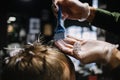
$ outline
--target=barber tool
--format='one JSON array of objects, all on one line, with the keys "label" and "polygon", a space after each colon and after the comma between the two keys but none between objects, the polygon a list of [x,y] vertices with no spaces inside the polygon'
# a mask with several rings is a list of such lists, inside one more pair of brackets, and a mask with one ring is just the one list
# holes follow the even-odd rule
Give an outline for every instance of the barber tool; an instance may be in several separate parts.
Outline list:
[{"label": "barber tool", "polygon": [[56,26],[54,37],[55,42],[57,40],[64,39],[66,37],[65,32],[66,32],[65,29],[64,24],[64,20],[62,18],[62,11],[61,6],[59,6],[58,15],[57,28]]}]

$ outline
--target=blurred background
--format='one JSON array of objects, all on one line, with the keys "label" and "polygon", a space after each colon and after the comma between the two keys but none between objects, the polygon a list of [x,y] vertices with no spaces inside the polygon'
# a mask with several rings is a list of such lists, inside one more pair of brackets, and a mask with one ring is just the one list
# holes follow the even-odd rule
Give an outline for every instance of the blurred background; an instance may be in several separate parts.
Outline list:
[{"label": "blurred background", "polygon": [[[55,17],[53,14],[51,6],[52,4],[52,0],[0,0],[0,59],[2,60],[4,56],[7,56],[10,51],[11,50],[7,50],[4,48],[19,48],[23,46],[24,44],[35,41],[37,37],[39,34],[43,34],[45,37],[45,42],[50,42],[48,41],[52,40],[54,34],[54,30],[56,26],[56,22],[57,22]],[[85,22],[82,23],[77,21],[67,20],[66,20],[64,25],[65,25],[67,32],[67,34],[77,37],[87,39],[97,39],[110,42],[114,44],[120,44],[120,40],[119,37],[111,33],[105,31],[94,26],[89,25],[89,23]],[[80,64],[80,61],[75,60],[75,59],[70,57],[74,63],[75,64],[77,80],[111,80],[111,78],[105,68],[101,65],[94,63],[89,64],[85,65]],[[82,2],[88,2],[91,6],[100,8],[105,9],[111,11],[115,11],[120,12],[120,1],[118,0],[79,0]],[[1,67],[0,70],[1,71],[2,71]],[[0,66],[2,67],[1,63]]]}]

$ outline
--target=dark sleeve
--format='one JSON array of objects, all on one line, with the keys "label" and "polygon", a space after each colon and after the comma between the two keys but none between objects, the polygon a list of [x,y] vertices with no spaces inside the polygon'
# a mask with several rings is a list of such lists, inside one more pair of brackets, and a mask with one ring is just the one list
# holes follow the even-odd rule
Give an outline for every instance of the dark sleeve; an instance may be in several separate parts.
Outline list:
[{"label": "dark sleeve", "polygon": [[95,15],[95,17],[91,24],[97,27],[101,28],[105,30],[116,34],[120,36],[120,29],[119,31],[120,23],[120,13],[115,12],[111,12],[101,9],[97,9]]}]

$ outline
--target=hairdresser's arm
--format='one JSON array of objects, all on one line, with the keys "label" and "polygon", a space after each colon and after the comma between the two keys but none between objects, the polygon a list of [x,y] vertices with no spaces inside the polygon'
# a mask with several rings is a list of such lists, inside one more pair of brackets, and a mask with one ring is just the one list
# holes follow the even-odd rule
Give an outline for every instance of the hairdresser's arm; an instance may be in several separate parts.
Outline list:
[{"label": "hairdresser's arm", "polygon": [[120,13],[110,12],[102,9],[96,8],[90,6],[86,3],[83,3],[78,0],[53,0],[53,6],[54,4],[53,9],[55,14],[57,14],[58,9],[58,5],[59,5],[63,8],[62,9],[63,18],[67,19],[78,20],[82,21],[86,20],[97,27],[103,28],[104,29],[115,33],[120,35],[119,31],[120,23]]},{"label": "hairdresser's arm", "polygon": [[117,48],[116,45],[111,44],[103,41],[93,40],[83,40],[77,39],[73,37],[68,37],[63,40],[56,41],[55,44],[58,48],[66,54],[67,54],[79,60],[83,63],[85,64],[93,62],[97,62],[102,64],[106,64],[106,62],[108,66],[112,68],[115,68],[119,66],[120,64],[120,52]]},{"label": "hairdresser's arm", "polygon": [[119,29],[120,25],[120,13],[114,12],[110,12],[102,9],[90,7],[90,14],[88,18],[87,19],[88,22],[91,22],[91,24],[104,29],[117,34],[120,35]]}]

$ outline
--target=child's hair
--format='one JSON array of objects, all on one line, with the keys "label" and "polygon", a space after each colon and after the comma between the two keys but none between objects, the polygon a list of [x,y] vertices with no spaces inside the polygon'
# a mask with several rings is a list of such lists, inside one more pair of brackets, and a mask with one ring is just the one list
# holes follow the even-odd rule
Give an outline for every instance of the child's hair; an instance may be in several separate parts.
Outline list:
[{"label": "child's hair", "polygon": [[3,65],[2,80],[75,80],[75,71],[74,66],[71,60],[65,55],[57,49],[54,47],[46,45],[44,45],[39,42],[34,42],[34,43],[30,45],[30,44],[25,46],[24,49],[20,50],[16,55],[9,57],[5,59],[5,64]]}]

